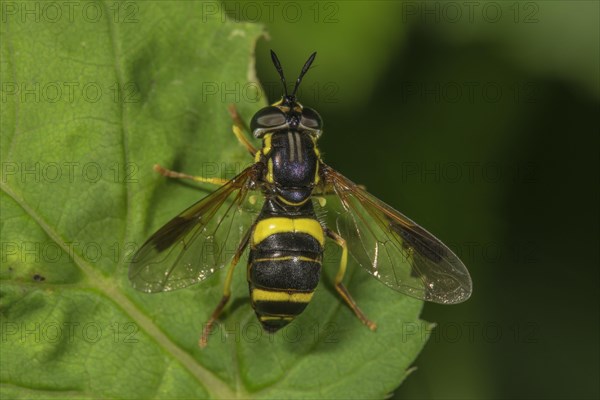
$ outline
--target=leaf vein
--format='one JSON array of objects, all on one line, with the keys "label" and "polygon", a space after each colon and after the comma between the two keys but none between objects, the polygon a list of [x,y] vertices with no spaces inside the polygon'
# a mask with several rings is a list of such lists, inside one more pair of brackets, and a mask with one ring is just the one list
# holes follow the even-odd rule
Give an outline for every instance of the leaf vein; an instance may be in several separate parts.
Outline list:
[{"label": "leaf vein", "polygon": [[107,278],[99,273],[78,254],[74,251],[70,251],[66,243],[54,229],[5,183],[0,181],[0,189],[14,200],[37,225],[64,251],[69,255],[86,276],[91,287],[95,288],[103,294],[134,321],[161,347],[172,357],[178,361],[182,366],[190,372],[207,391],[221,398],[230,398],[234,397],[231,389],[219,378],[209,370],[200,364],[189,354],[184,351],[176,344],[161,330],[157,327],[151,319],[147,316],[114,284],[114,280]]}]

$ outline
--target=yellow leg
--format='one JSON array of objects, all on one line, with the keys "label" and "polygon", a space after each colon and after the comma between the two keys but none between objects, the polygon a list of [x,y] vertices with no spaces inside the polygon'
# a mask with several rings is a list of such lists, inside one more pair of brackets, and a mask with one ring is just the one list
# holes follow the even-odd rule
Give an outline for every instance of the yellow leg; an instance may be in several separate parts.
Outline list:
[{"label": "yellow leg", "polygon": [[203,183],[207,183],[215,185],[221,186],[228,182],[228,179],[214,178],[207,178],[196,176],[194,176],[179,172],[170,170],[163,167],[156,163],[153,168],[155,171],[166,177],[172,178],[185,179],[189,179],[198,182]]},{"label": "yellow leg", "polygon": [[364,324],[373,332],[376,328],[376,324],[367,318],[365,314],[360,309],[348,291],[342,283],[343,278],[345,274],[347,265],[347,258],[348,254],[346,241],[339,235],[335,232],[328,229],[326,231],[327,236],[336,242],[342,249],[342,253],[339,270],[335,278],[335,286],[337,291],[344,300],[360,320]]},{"label": "yellow leg", "polygon": [[230,114],[234,124],[232,129],[234,134],[240,143],[248,150],[250,154],[254,156],[257,151],[257,149],[250,143],[245,135],[250,133],[248,128],[240,117],[234,104],[229,104],[228,110]]},{"label": "yellow leg", "polygon": [[[228,110],[234,123],[233,128],[233,132],[238,140],[253,156],[256,154],[257,150],[247,139],[244,132],[248,133],[249,129],[248,128],[240,117],[234,104],[230,104]],[[155,171],[166,177],[182,179],[189,179],[196,182],[205,183],[221,186],[228,182],[228,179],[216,178],[208,178],[191,175],[167,169],[156,163],[153,168]]]},{"label": "yellow leg", "polygon": [[220,315],[228,301],[231,295],[231,285],[233,278],[233,274],[235,267],[239,261],[249,241],[251,229],[250,228],[240,244],[231,262],[226,278],[224,286],[223,295],[217,306],[212,313],[209,319],[203,328],[202,334],[199,341],[199,347],[202,348],[206,347],[207,343],[212,327]]}]

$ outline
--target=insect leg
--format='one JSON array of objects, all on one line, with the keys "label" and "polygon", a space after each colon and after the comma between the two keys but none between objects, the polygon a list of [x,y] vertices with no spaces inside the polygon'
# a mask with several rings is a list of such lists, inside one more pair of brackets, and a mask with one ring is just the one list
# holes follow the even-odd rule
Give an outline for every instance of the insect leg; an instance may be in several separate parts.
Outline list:
[{"label": "insect leg", "polygon": [[240,117],[236,107],[234,104],[231,104],[227,107],[234,124],[232,128],[234,134],[240,143],[248,150],[250,154],[254,156],[257,150],[248,140],[246,136],[250,133],[250,130]]},{"label": "insect leg", "polygon": [[158,164],[154,164],[153,170],[166,177],[182,179],[189,179],[198,182],[203,183],[207,183],[219,186],[221,186],[228,182],[228,179],[214,178],[207,178],[196,176],[194,176],[179,172],[170,170],[163,167]]},{"label": "insect leg", "polygon": [[348,254],[346,241],[339,235],[335,232],[329,229],[326,229],[326,234],[342,248],[342,253],[339,270],[335,278],[335,286],[337,291],[344,300],[360,320],[364,324],[373,332],[376,328],[376,324],[368,319],[355,302],[346,288],[343,284],[342,281],[346,271]]},{"label": "insect leg", "polygon": [[229,299],[231,295],[231,285],[233,278],[233,273],[235,268],[245,249],[249,242],[250,234],[253,228],[250,228],[238,247],[229,267],[224,286],[223,295],[220,301],[207,322],[204,326],[202,334],[199,343],[199,347],[203,348],[207,345],[208,337],[215,322],[218,318]]},{"label": "insect leg", "polygon": [[[249,129],[240,117],[234,104],[230,104],[228,110],[234,123],[233,128],[233,132],[238,140],[253,156],[256,154],[257,150],[248,140],[244,134],[248,134]],[[228,182],[228,180],[219,178],[209,178],[194,176],[179,172],[170,170],[163,167],[156,163],[153,168],[157,172],[166,177],[182,179],[188,179],[202,183],[207,183],[221,186]]]}]

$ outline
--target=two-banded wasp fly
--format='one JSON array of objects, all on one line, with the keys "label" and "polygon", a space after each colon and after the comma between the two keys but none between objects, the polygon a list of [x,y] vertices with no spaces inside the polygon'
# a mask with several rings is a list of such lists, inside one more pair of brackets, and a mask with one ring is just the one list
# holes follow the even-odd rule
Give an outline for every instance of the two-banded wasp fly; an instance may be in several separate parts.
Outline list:
[{"label": "two-banded wasp fly", "polygon": [[[283,70],[275,53],[271,51],[272,60],[283,83],[284,95],[279,101],[258,111],[251,121],[250,130],[254,137],[262,140],[262,148],[256,149],[246,138],[247,129],[235,110],[230,108],[234,123],[233,132],[254,158],[254,163],[229,181],[196,177],[156,167],[165,176],[191,179],[221,185],[217,190],[178,215],[150,237],[134,256],[129,269],[129,279],[136,289],[146,292],[160,292],[178,289],[205,280],[220,268],[229,265],[222,298],[205,325],[200,342],[201,347],[206,345],[210,330],[231,296],[230,288],[234,269],[245,249],[250,246],[247,274],[252,305],[264,329],[273,332],[288,324],[306,308],[318,284],[326,239],[333,240],[342,250],[340,264],[335,280],[335,289],[361,321],[373,331],[377,326],[365,316],[342,283],[346,269],[348,252],[370,274],[394,290],[422,300],[445,304],[459,303],[469,298],[472,286],[468,271],[455,254],[431,234],[330,167],[322,161],[317,144],[323,125],[321,118],[315,110],[301,105],[296,98],[298,87],[315,58],[316,52],[311,55],[300,72],[292,93],[288,94]],[[341,210],[334,227],[317,218],[316,209],[323,198]],[[234,240],[238,245],[234,254],[207,254],[206,250]],[[244,209],[251,197],[263,199],[258,216],[252,218]]]}]

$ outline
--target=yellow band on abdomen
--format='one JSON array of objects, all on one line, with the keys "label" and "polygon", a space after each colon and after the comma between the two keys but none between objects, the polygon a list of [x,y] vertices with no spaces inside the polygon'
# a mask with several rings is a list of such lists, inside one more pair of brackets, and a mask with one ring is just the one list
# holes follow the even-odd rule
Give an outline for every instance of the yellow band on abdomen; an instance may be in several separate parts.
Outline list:
[{"label": "yellow band on abdomen", "polygon": [[256,245],[271,235],[279,233],[304,233],[309,235],[316,239],[324,247],[324,234],[323,229],[317,220],[308,218],[298,218],[296,219],[280,217],[275,217],[273,218],[269,218],[259,221],[256,225],[252,238],[253,245]]},{"label": "yellow band on abdomen", "polygon": [[293,302],[308,303],[311,299],[313,295],[313,292],[308,293],[298,292],[294,292],[290,293],[283,291],[275,291],[265,290],[256,288],[252,290],[252,300],[255,302],[260,301],[283,302]]}]

